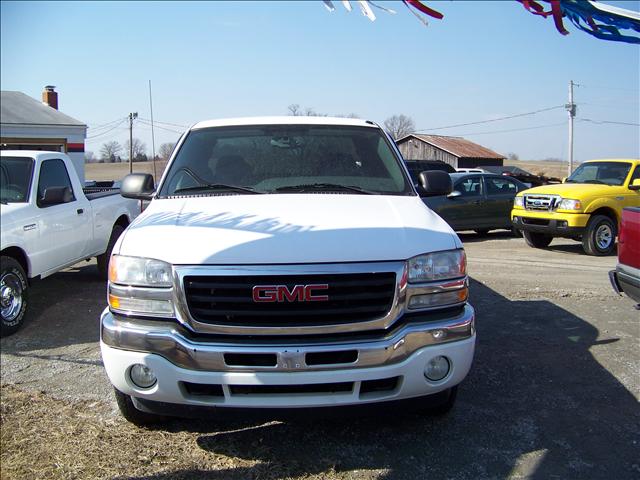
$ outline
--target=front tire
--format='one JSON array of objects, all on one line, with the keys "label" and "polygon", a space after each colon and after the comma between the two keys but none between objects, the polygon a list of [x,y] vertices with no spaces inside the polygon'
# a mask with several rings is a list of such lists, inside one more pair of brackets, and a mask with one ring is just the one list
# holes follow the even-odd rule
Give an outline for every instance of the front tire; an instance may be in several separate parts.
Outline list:
[{"label": "front tire", "polygon": [[447,414],[451,411],[455,404],[457,398],[458,386],[458,385],[440,393],[446,395],[446,399],[441,403],[435,406],[431,406],[425,409],[423,412],[431,416],[442,416]]},{"label": "front tire", "polygon": [[19,330],[23,324],[28,302],[28,284],[26,275],[21,265],[13,257],[3,256],[0,259],[0,305],[1,309],[0,328],[0,335],[4,337],[12,334]]},{"label": "front tire", "polygon": [[615,247],[615,240],[617,233],[615,224],[609,217],[602,215],[596,215],[591,218],[588,223],[582,239],[583,250],[589,255],[598,256],[603,256],[611,254]]},{"label": "front tire", "polygon": [[149,426],[160,423],[164,417],[139,410],[135,407],[130,396],[125,394],[114,388],[114,391],[118,407],[121,414],[127,421],[137,426]]},{"label": "front tire", "polygon": [[553,237],[549,235],[533,232],[523,231],[523,235],[527,244],[531,247],[536,248],[544,248],[548,247],[551,242]]},{"label": "front tire", "polygon": [[109,240],[106,251],[102,254],[97,257],[97,263],[98,273],[101,278],[108,281],[108,269],[110,257],[116,242],[120,236],[124,232],[124,228],[120,225],[114,225]]}]

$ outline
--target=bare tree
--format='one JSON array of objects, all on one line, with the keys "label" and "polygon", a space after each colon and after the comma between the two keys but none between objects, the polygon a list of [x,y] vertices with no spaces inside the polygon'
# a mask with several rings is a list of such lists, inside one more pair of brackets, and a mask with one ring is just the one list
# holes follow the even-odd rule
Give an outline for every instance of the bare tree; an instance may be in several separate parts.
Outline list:
[{"label": "bare tree", "polygon": [[100,158],[106,163],[111,163],[115,162],[118,156],[122,151],[122,146],[116,141],[111,141],[103,144],[100,151]]},{"label": "bare tree", "polygon": [[390,117],[384,121],[384,125],[387,130],[392,136],[395,141],[415,131],[415,124],[412,118],[401,114],[399,115],[394,115]]},{"label": "bare tree", "polygon": [[516,161],[519,160],[519,156],[515,153],[511,152],[507,154],[507,159],[512,161]]},{"label": "bare tree", "polygon": [[169,159],[173,151],[175,144],[173,143],[164,143],[160,145],[158,155],[160,159],[165,161]]},{"label": "bare tree", "polygon": [[84,153],[84,157],[85,163],[94,163],[96,160],[93,151],[85,151]]},{"label": "bare tree", "polygon": [[299,104],[292,104],[288,106],[288,109],[291,115],[294,116],[302,116],[303,114],[302,112]]},{"label": "bare tree", "polygon": [[132,149],[130,149],[129,140],[125,144],[125,153],[128,157],[129,152],[132,152],[133,160],[139,159],[142,157],[146,157],[146,145],[139,139],[134,137],[132,140]]}]

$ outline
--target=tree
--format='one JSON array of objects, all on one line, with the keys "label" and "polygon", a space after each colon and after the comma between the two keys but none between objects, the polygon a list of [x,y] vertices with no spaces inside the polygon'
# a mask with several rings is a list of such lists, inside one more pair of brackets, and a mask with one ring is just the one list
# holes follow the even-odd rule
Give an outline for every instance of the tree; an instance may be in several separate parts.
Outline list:
[{"label": "tree", "polygon": [[507,154],[507,159],[511,161],[517,161],[519,160],[519,156],[515,153],[513,152],[511,152]]},{"label": "tree", "polygon": [[112,141],[104,143],[100,151],[100,158],[106,163],[112,163],[116,161],[118,156],[122,151],[122,146],[116,141]]},{"label": "tree", "polygon": [[85,151],[84,155],[85,163],[93,163],[97,160],[96,159],[93,152],[91,151]]},{"label": "tree", "polygon": [[416,127],[412,118],[401,114],[399,115],[394,115],[388,118],[384,121],[384,125],[387,130],[392,136],[395,141],[409,134],[414,132]]},{"label": "tree", "polygon": [[176,144],[172,143],[164,143],[160,145],[158,155],[160,159],[165,161],[169,159]]},{"label": "tree", "polygon": [[124,152],[127,157],[128,162],[129,151],[130,153],[132,150],[133,155],[132,156],[134,160],[143,156],[146,158],[146,145],[139,139],[134,137],[132,140],[132,145],[133,147],[131,151],[129,141],[126,142],[125,147],[125,152]]}]

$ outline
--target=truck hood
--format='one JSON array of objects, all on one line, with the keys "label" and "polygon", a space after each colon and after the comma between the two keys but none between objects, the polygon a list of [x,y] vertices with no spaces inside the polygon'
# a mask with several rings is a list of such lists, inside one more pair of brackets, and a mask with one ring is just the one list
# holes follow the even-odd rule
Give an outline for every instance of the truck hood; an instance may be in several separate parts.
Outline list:
[{"label": "truck hood", "polygon": [[462,246],[457,236],[441,218],[426,207],[418,197],[327,194],[271,194],[267,195],[237,195],[154,200],[143,214],[134,221],[113,250],[123,255],[153,258],[179,265],[215,264],[219,265],[262,264],[321,263],[401,260],[427,252],[454,249]]},{"label": "truck hood", "polygon": [[564,198],[577,199],[583,199],[589,197],[603,197],[609,195],[614,195],[619,194],[618,190],[621,186],[613,186],[601,184],[589,184],[566,183],[562,184],[550,184],[532,188],[524,191],[523,194],[552,194],[559,195]]}]

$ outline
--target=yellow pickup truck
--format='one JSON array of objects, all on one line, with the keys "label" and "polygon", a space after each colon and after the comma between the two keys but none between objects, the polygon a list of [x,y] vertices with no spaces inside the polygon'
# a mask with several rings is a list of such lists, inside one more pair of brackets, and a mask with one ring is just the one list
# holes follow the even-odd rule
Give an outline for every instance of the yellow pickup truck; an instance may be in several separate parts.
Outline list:
[{"label": "yellow pickup truck", "polygon": [[562,184],[545,185],[523,191],[515,197],[511,217],[514,227],[522,232],[527,244],[536,248],[546,248],[554,237],[571,238],[582,242],[583,248],[587,254],[600,256],[609,254],[614,250],[617,231],[623,207],[640,207],[640,159],[617,159],[613,160],[593,160],[582,163]]}]

